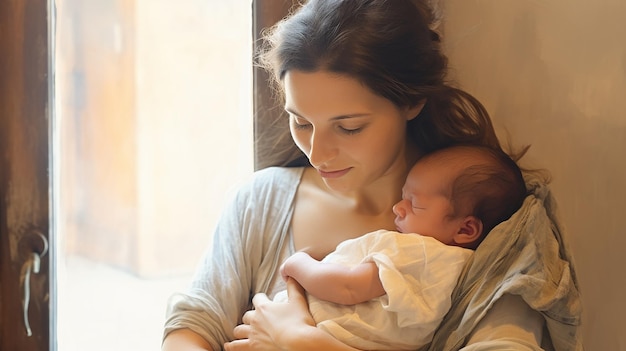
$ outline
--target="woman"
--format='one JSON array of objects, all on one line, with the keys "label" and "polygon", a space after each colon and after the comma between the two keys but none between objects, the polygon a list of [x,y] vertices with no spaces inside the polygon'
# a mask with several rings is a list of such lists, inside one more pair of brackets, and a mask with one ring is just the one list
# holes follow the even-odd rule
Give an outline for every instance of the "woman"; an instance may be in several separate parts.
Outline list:
[{"label": "woman", "polygon": [[[275,167],[257,172],[249,184],[242,188],[231,206],[226,209],[215,232],[213,249],[200,267],[191,291],[174,302],[166,325],[163,350],[219,350],[225,342],[225,350],[353,350],[316,328],[308,311],[302,289],[291,280],[287,285],[291,301],[282,304],[270,302],[267,296],[285,288],[278,272],[279,264],[295,251],[305,251],[316,259],[321,259],[343,241],[377,229],[395,229],[392,207],[401,197],[401,188],[411,166],[425,153],[454,144],[476,144],[500,148],[489,117],[481,104],[467,93],[449,86],[445,81],[447,62],[441,51],[438,35],[429,29],[432,18],[428,6],[418,1],[400,0],[310,0],[291,16],[280,22],[266,37],[267,46],[261,57],[262,63],[272,72],[284,99],[291,136],[311,166],[289,168]],[[520,298],[507,295],[499,299],[463,341],[466,350],[539,350],[544,320]],[[244,313],[249,308],[252,295],[255,310]]]}]

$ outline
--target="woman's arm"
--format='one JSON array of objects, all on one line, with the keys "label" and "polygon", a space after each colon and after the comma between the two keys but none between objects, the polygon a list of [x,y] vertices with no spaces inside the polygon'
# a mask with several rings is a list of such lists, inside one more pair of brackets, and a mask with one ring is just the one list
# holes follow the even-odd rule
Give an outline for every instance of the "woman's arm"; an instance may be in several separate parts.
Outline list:
[{"label": "woman's arm", "polygon": [[[187,292],[174,294],[168,302],[168,311],[164,331],[163,350],[187,350],[181,347],[170,348],[170,345],[184,345],[194,351],[197,347],[206,346],[205,350],[216,350],[226,341],[232,339],[232,329],[246,310],[249,302],[251,279],[247,272],[245,258],[254,259],[254,255],[244,249],[242,235],[232,235],[237,232],[244,233],[234,213],[239,207],[233,206],[226,209],[215,230],[212,249],[206,252],[194,276],[191,286]],[[181,333],[176,336],[170,339],[171,333]],[[197,340],[203,340],[205,344],[197,344]],[[230,279],[234,276],[240,276],[240,279]]]},{"label": "woman's arm", "polygon": [[239,188],[234,197],[224,208],[214,232],[212,249],[207,251],[194,277],[192,285],[187,293],[177,294],[170,299],[167,317],[164,330],[164,338],[179,330],[192,330],[208,343],[213,350],[219,350],[225,342],[233,339],[232,331],[248,308],[250,301],[250,294],[256,282],[271,282],[276,273],[274,266],[283,260],[283,250],[286,240],[282,240],[287,229],[284,223],[288,223],[290,216],[289,208],[300,178],[301,169],[269,168],[255,173],[250,181]]},{"label": "woman's arm", "polygon": [[271,302],[265,294],[258,294],[252,299],[255,309],[247,312],[243,318],[243,324],[236,327],[233,334],[238,340],[226,343],[223,348],[227,351],[278,350],[309,351],[325,350],[332,351],[359,351],[337,340],[329,334],[317,328],[309,311],[303,288],[294,279],[287,279],[288,302],[284,303]]},{"label": "woman's arm", "polygon": [[344,265],[327,262],[321,262],[302,252],[297,252],[286,260],[281,267],[280,271],[283,278],[292,277],[310,294],[320,299],[340,304],[350,305],[367,301],[384,294],[385,291],[378,275],[378,268],[374,262],[368,262],[359,264],[354,267],[348,267]]},{"label": "woman's arm", "polygon": [[189,329],[180,329],[170,333],[165,339],[162,345],[162,351],[213,351],[207,342],[199,335]]}]

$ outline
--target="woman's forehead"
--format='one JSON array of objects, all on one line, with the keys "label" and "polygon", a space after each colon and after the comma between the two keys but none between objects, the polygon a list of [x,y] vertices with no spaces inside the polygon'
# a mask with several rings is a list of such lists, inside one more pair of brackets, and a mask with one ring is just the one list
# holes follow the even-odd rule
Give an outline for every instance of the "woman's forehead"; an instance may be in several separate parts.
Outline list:
[{"label": "woman's forehead", "polygon": [[285,110],[307,119],[318,118],[328,119],[348,116],[389,115],[395,115],[400,111],[390,100],[375,94],[368,88],[355,79],[348,76],[325,71],[305,72],[296,70],[288,72],[283,81],[285,94]]}]

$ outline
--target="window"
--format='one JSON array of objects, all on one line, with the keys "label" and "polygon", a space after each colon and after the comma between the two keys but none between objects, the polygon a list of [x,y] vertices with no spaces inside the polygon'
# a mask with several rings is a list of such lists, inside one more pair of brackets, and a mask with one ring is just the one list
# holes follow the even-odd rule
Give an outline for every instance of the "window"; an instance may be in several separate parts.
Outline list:
[{"label": "window", "polygon": [[58,350],[63,351],[83,350],[87,344],[91,350],[159,350],[167,296],[186,287],[197,262],[210,242],[210,234],[223,204],[236,184],[252,172],[252,5],[247,1],[166,0],[106,1],[56,0],[56,120],[59,150],[56,161],[59,165],[58,226]]},{"label": "window", "polygon": [[[194,214],[207,213],[206,223],[193,231],[210,233],[209,210],[189,209],[187,199],[204,196],[213,183],[207,181],[197,189],[199,196],[189,194],[185,183],[201,176],[182,172],[192,161],[194,171],[207,173],[219,164],[222,178],[235,183],[233,172],[250,172],[251,124],[245,111],[250,98],[247,74],[250,61],[238,75],[229,75],[227,80],[240,79],[237,91],[218,90],[219,102],[236,100],[237,112],[227,117],[237,123],[236,133],[224,129],[220,135],[244,139],[227,153],[218,139],[205,141],[219,144],[229,160],[239,158],[241,168],[224,170],[225,164],[212,163],[207,152],[195,158],[186,152],[194,151],[210,120],[197,119],[194,125],[183,112],[204,112],[206,117],[216,118],[215,96],[196,91],[185,97],[181,78],[189,76],[196,89],[206,88],[201,81],[207,70],[191,73],[182,67],[155,68],[150,62],[177,65],[175,54],[188,55],[180,61],[196,68],[206,68],[206,64],[188,59],[198,47],[190,44],[190,33],[158,37],[168,26],[188,20],[207,36],[216,24],[190,21],[219,7],[216,17],[227,17],[238,11],[244,21],[253,18],[253,35],[283,16],[291,2],[268,0],[232,3],[213,0],[186,0],[170,13],[166,13],[167,0],[88,2],[77,0],[34,0],[30,2],[0,2],[0,28],[0,47],[5,55],[0,55],[0,152],[3,156],[0,174],[0,222],[0,349],[29,351],[72,350],[82,339],[80,333],[88,330],[90,349],[109,346],[112,341],[122,347],[145,348],[119,334],[111,335],[111,331],[95,330],[106,313],[115,317],[107,324],[121,324],[141,314],[138,308],[118,314],[121,300],[159,299],[187,282],[189,271],[176,261],[164,277],[156,267],[167,265],[157,255],[159,251],[171,252],[170,244],[184,252],[188,262],[197,261],[205,242],[189,244],[168,236],[167,229],[180,232]],[[273,107],[264,73],[254,69],[254,133],[266,135]],[[30,277],[28,320],[33,336],[26,336],[25,321],[15,319],[23,314],[25,266],[34,253],[42,250],[41,235],[49,241],[52,250],[41,258],[41,269]],[[232,65],[249,60],[250,55],[219,50],[202,37],[203,54],[220,58]],[[227,21],[227,25],[218,28],[218,34],[237,42],[236,30],[250,35],[251,30]],[[147,335],[144,340],[151,347],[160,343],[161,321],[155,321]],[[139,284],[126,288],[105,282],[108,274]],[[161,189],[176,170],[181,172],[176,189]],[[113,291],[100,298],[92,293],[95,282]],[[209,76],[209,81],[221,83],[224,66]],[[267,166],[269,161],[258,155],[253,159],[256,168]],[[163,208],[186,216],[177,224]],[[159,206],[152,200],[165,198],[171,206]],[[88,275],[72,277],[71,266]],[[161,316],[165,306],[158,302],[154,314]],[[244,38],[236,44],[249,49],[252,45]],[[199,13],[184,12],[184,5],[194,6]],[[96,309],[107,299],[112,309]],[[174,136],[178,144],[169,143],[162,135]],[[99,208],[103,220],[94,215],[92,208]],[[105,238],[91,235],[97,231],[105,232]],[[183,110],[169,107],[186,102]],[[151,223],[145,219],[164,214]],[[161,235],[158,240],[149,240],[150,235]],[[132,208],[147,203],[151,208]],[[124,228],[128,235],[115,234]],[[144,229],[151,225],[156,234]],[[139,41],[147,36],[152,42]],[[189,141],[182,137],[191,132]],[[164,117],[170,115],[180,123]],[[160,15],[149,19],[149,13]],[[104,255],[113,252],[113,258]]]}]

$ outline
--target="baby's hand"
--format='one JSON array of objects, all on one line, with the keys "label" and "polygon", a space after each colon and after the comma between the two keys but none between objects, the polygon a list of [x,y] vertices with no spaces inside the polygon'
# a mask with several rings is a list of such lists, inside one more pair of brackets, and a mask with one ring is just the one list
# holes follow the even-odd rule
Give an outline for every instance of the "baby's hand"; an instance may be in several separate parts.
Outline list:
[{"label": "baby's hand", "polygon": [[312,258],[305,252],[300,251],[295,253],[291,256],[286,259],[280,267],[279,271],[283,280],[286,282],[289,277],[293,277],[292,275],[298,264],[305,262]]}]

